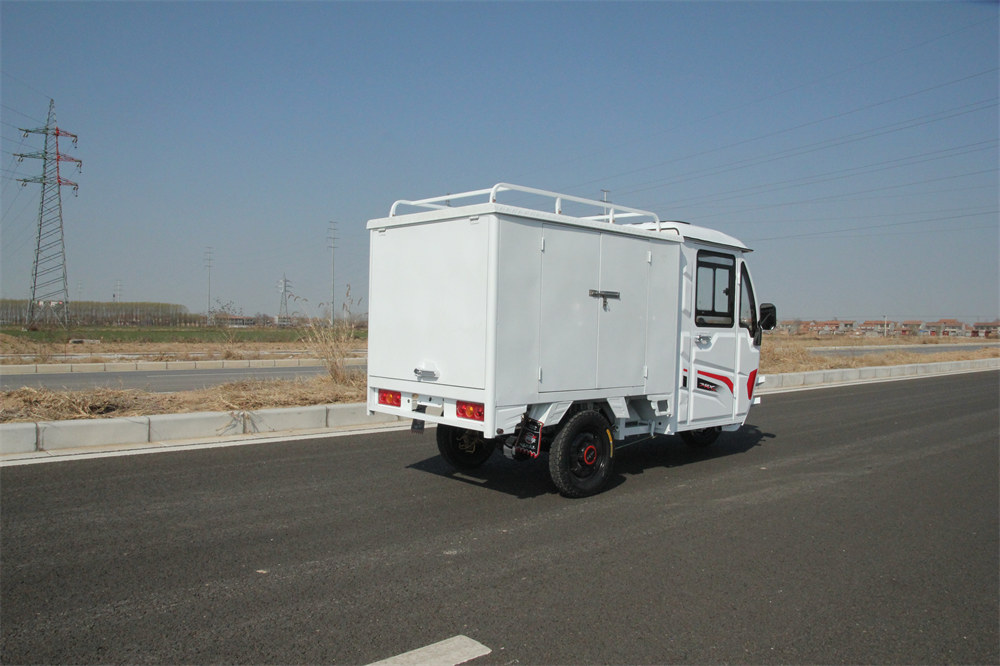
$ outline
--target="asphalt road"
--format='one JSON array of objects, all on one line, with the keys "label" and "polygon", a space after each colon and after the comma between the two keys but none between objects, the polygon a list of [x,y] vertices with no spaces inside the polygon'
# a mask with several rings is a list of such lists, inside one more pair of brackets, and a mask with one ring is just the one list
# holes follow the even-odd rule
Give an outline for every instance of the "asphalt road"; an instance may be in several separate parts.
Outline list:
[{"label": "asphalt road", "polygon": [[597,497],[571,501],[556,494],[543,463],[518,464],[496,456],[475,474],[451,474],[437,456],[431,430],[422,438],[403,432],[0,468],[2,571],[0,578],[1,663],[367,663],[462,634],[493,650],[473,664],[606,663],[1000,663],[998,496],[1000,372],[979,373],[766,396],[742,432],[724,435],[708,452],[693,451],[671,437],[618,450],[613,487]]},{"label": "asphalt road", "polygon": [[23,387],[77,390],[85,390],[97,387],[140,389],[155,392],[171,392],[198,389],[248,379],[290,379],[320,375],[327,371],[324,366],[307,366],[282,368],[244,368],[224,369],[111,372],[53,373],[10,375],[0,375],[0,388],[7,390]]}]

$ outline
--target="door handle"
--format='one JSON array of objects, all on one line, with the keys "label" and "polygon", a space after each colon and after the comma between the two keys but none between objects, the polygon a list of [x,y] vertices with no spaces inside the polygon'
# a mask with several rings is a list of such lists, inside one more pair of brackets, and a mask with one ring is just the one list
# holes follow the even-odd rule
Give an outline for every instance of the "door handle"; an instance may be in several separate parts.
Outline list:
[{"label": "door handle", "polygon": [[608,310],[608,299],[613,299],[620,300],[620,292],[603,290],[602,291],[591,289],[589,292],[589,296],[595,298],[602,298],[602,306],[604,310]]},{"label": "door handle", "polygon": [[697,344],[706,345],[712,343],[712,335],[706,335],[702,334],[695,337],[695,341]]}]

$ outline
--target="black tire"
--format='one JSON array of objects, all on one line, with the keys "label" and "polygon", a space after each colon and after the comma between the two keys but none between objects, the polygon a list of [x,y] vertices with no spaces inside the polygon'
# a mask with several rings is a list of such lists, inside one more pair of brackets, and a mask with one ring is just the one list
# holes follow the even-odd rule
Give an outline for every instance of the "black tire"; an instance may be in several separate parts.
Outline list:
[{"label": "black tire", "polygon": [[440,454],[451,466],[457,469],[466,470],[474,469],[484,464],[493,453],[495,446],[494,440],[486,440],[480,432],[439,424],[436,429],[436,440]]},{"label": "black tire", "polygon": [[583,497],[595,494],[601,491],[611,476],[613,468],[613,443],[609,424],[603,416],[594,411],[584,411],[573,415],[553,440],[549,454],[549,464],[550,476],[561,494],[567,497]]},{"label": "black tire", "polygon": [[685,443],[694,448],[704,448],[709,446],[715,442],[719,436],[721,431],[721,427],[712,427],[702,429],[686,431],[679,433]]}]

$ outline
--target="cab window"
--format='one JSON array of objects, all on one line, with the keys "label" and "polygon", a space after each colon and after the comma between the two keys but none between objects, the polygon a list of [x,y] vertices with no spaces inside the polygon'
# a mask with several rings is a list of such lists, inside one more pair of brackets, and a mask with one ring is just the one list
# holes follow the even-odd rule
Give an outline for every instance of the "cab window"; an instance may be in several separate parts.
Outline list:
[{"label": "cab window", "polygon": [[750,278],[745,265],[741,265],[740,311],[740,327],[748,329],[752,334],[756,332],[757,328],[757,310]]},{"label": "cab window", "polygon": [[702,250],[698,252],[697,259],[695,317],[695,324],[700,327],[732,327],[734,322],[735,280],[735,256]]}]

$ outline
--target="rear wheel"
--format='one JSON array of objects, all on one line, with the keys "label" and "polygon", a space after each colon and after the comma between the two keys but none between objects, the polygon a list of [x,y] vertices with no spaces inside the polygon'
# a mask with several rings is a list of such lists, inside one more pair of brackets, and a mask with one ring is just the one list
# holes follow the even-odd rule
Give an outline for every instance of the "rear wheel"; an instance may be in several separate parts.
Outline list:
[{"label": "rear wheel", "polygon": [[439,424],[436,429],[436,439],[439,451],[442,457],[453,467],[464,470],[477,468],[486,462],[493,452],[495,445],[493,441],[485,439],[480,432]]},{"label": "rear wheel", "polygon": [[574,414],[553,440],[549,455],[550,476],[562,495],[569,497],[585,497],[596,493],[603,489],[611,475],[613,467],[613,444],[609,423],[598,413],[591,410]]},{"label": "rear wheel", "polygon": [[711,427],[708,428],[686,431],[680,433],[681,438],[690,446],[696,448],[703,448],[709,446],[715,442],[721,431],[721,427]]}]

